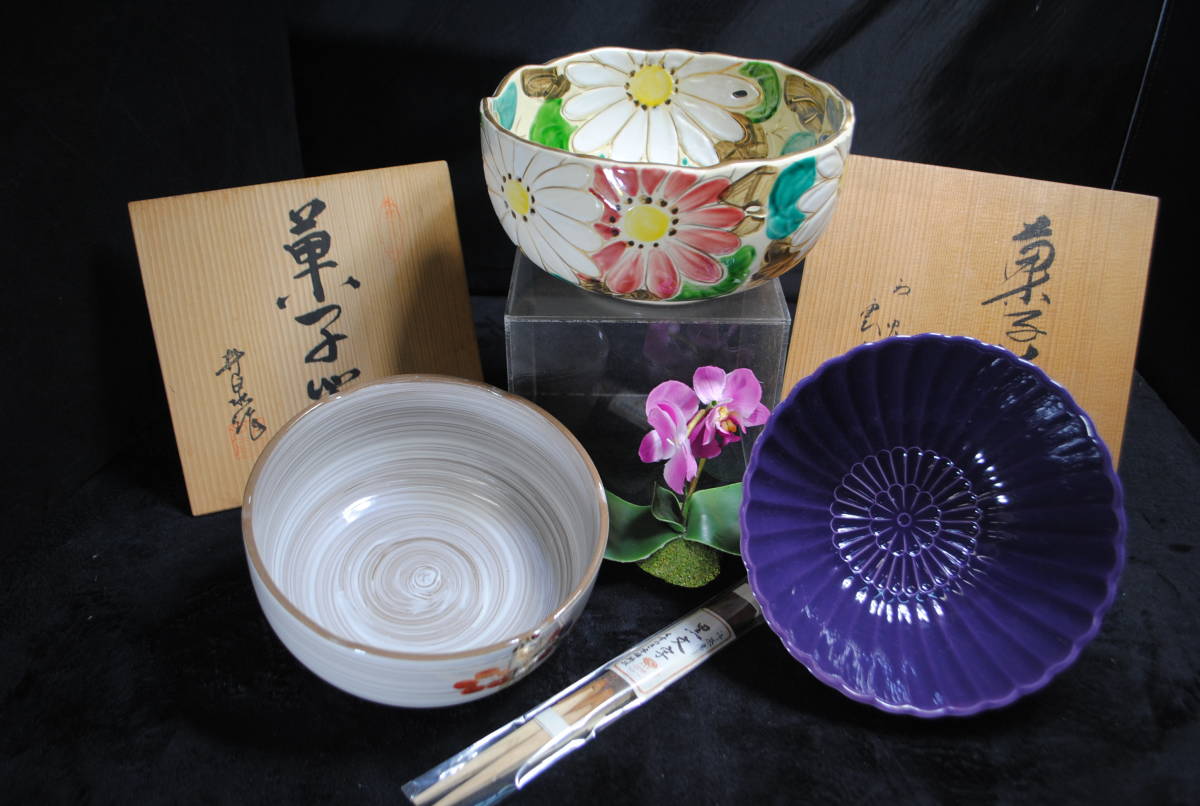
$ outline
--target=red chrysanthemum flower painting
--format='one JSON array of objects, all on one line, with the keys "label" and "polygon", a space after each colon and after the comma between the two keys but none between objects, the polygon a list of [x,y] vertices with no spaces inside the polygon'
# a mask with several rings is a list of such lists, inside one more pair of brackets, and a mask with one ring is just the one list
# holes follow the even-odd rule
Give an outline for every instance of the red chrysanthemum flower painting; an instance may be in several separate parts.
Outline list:
[{"label": "red chrysanthemum flower painting", "polygon": [[610,242],[592,255],[604,282],[614,294],[629,294],[643,288],[659,299],[670,299],[679,293],[685,281],[709,286],[724,278],[725,268],[718,258],[734,253],[741,245],[741,238],[731,230],[746,216],[742,208],[720,202],[720,196],[731,183],[727,178],[703,178],[687,172],[652,168],[609,167],[596,169],[592,189],[605,208],[595,228]]}]

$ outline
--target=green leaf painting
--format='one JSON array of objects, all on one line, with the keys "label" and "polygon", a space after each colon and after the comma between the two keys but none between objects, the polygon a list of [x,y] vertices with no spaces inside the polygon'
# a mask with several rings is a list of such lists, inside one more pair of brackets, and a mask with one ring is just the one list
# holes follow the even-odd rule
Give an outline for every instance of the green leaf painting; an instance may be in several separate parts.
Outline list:
[{"label": "green leaf painting", "polygon": [[493,104],[493,109],[500,124],[510,131],[515,118],[517,99],[517,93],[516,82],[510,82]]},{"label": "green leaf painting", "polygon": [[794,163],[781,171],[769,195],[768,207],[767,235],[771,240],[790,236],[803,221],[806,215],[797,207],[798,200],[815,184],[816,174],[815,158],[810,157]]},{"label": "green leaf painting", "polygon": [[679,300],[697,300],[727,294],[743,284],[755,259],[756,251],[752,245],[744,245],[732,254],[718,259],[727,269],[725,278],[712,286],[703,286],[686,282],[674,299]]},{"label": "green leaf painting", "polygon": [[563,98],[556,98],[545,101],[538,109],[530,129],[530,139],[540,144],[560,150],[568,150],[570,137],[575,128],[568,123],[561,114]]},{"label": "green leaf painting", "polygon": [[781,153],[786,154],[794,153],[808,149],[816,145],[817,139],[814,133],[807,131],[800,131],[791,135],[785,143]]},{"label": "green leaf painting", "polygon": [[761,90],[761,98],[759,104],[745,114],[751,122],[757,123],[767,120],[776,112],[781,96],[779,75],[773,67],[764,62],[746,62],[738,71],[757,82]]}]

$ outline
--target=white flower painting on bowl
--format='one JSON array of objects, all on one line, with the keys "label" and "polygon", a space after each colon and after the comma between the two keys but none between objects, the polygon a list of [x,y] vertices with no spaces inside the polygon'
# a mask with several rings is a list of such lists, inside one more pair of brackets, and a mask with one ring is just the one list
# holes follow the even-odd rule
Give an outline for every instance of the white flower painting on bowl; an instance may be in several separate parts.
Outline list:
[{"label": "white flower painting on bowl", "polygon": [[578,284],[578,276],[599,277],[599,269],[588,255],[603,246],[603,237],[591,226],[601,215],[603,208],[598,198],[590,192],[591,172],[587,166],[564,160],[552,151],[524,147],[509,140],[502,140],[486,126],[482,131],[484,172],[490,200],[503,228],[512,241],[544,269],[570,282]]},{"label": "white flower painting on bowl", "polygon": [[622,161],[708,166],[720,161],[713,142],[740,140],[745,131],[733,113],[754,109],[761,99],[758,83],[738,74],[726,58],[675,51],[660,53],[641,53],[627,50],[605,49],[589,53],[587,59],[568,63],[563,70],[572,84],[584,90],[566,101],[561,112],[567,120],[579,125],[571,140],[571,150],[580,153],[600,154]]}]

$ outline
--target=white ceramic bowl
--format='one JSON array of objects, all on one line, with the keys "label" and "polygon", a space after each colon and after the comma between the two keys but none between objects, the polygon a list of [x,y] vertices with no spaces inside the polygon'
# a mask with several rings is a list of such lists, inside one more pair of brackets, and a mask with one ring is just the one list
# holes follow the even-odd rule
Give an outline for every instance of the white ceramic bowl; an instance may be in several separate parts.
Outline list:
[{"label": "white ceramic bowl", "polygon": [[607,508],[597,471],[579,444],[563,426],[533,404],[484,384],[438,376],[409,375],[371,383],[314,405],[278,432],[259,459],[248,482],[243,509],[243,535],[255,592],[269,622],[288,649],[319,677],[348,692],[383,704],[431,708],[468,701],[495,692],[530,671],[548,655],[585,606],[601,561],[607,535]]},{"label": "white ceramic bowl", "polygon": [[601,48],[513,70],[481,104],[481,135],[485,182],[495,211],[505,232],[535,264],[560,278],[595,292],[641,302],[678,303],[712,298],[750,289],[796,266],[814,245],[832,216],[855,122],[852,104],[831,85],[779,63],[711,53]]}]

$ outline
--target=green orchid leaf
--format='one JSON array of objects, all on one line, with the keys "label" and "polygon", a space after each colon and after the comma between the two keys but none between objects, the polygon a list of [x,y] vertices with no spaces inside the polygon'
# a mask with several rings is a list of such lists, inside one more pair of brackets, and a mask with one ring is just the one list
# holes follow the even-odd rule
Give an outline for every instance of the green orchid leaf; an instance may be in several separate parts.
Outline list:
[{"label": "green orchid leaf", "polygon": [[686,514],[687,524],[684,539],[704,544],[723,552],[736,555],[740,553],[740,532],[739,513],[742,496],[742,482],[700,490],[693,494],[689,500]]},{"label": "green orchid leaf", "polygon": [[649,506],[635,505],[606,490],[609,515],[609,532],[605,558],[619,562],[635,562],[649,557],[667,543],[679,537],[678,533],[655,518]]},{"label": "green orchid leaf", "polygon": [[650,509],[654,518],[672,528],[676,533],[683,533],[685,529],[680,500],[672,491],[656,483],[653,488]]}]

